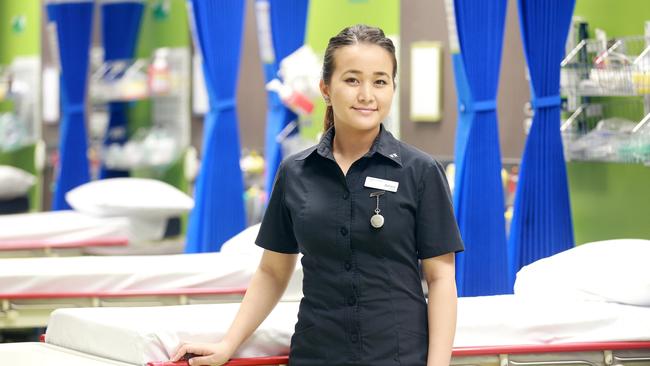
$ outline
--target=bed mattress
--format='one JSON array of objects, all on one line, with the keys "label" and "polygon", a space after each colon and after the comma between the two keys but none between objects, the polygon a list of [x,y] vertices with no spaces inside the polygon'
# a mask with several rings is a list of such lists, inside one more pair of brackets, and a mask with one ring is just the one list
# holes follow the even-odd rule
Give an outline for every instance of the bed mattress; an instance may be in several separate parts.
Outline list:
[{"label": "bed mattress", "polygon": [[[213,289],[226,288],[246,288],[260,261],[259,256],[243,253],[211,253],[145,256],[93,256],[50,258],[19,258],[3,259],[0,268],[0,296],[11,294],[31,294],[86,293],[91,294],[127,291],[142,291],[171,290],[193,288]],[[297,265],[288,289],[286,293],[287,299],[300,299],[301,295],[302,275],[301,266]]]},{"label": "bed mattress", "polygon": [[28,342],[30,343],[14,343],[0,344],[0,360],[3,365],[20,366],[47,365],[86,366],[134,366],[128,364],[81,353],[48,344]]},{"label": "bed mattress", "polygon": [[[46,342],[52,344],[99,356],[139,365],[143,365],[149,362],[168,360],[181,341],[215,342],[222,338],[240,306],[237,302],[229,304],[174,306],[151,308],[102,308],[58,309],[52,315],[46,332]],[[254,334],[240,349],[234,357],[250,357],[288,354],[290,337],[293,333],[297,316],[298,302],[280,302]]]},{"label": "bed mattress", "polygon": [[[601,302],[575,301],[564,299],[530,300],[512,295],[459,298],[457,330],[454,347],[464,347],[555,344],[563,343],[650,340],[650,308]],[[216,305],[195,305],[180,307],[63,309],[53,312],[47,332],[47,342],[58,345],[105,357],[113,357],[125,362],[140,364],[168,359],[181,341],[217,342],[224,334],[238,310],[238,304],[220,304]],[[287,354],[298,309],[299,302],[281,302],[257,331],[239,350],[235,357],[256,357]]]},{"label": "bed mattress", "polygon": [[49,243],[76,242],[101,238],[128,237],[130,229],[130,224],[128,219],[121,217],[96,217],[87,215],[74,211],[54,211],[50,212],[43,212],[7,215],[0,216],[0,249],[5,242],[14,245],[22,242],[27,243],[37,241],[45,245]]}]

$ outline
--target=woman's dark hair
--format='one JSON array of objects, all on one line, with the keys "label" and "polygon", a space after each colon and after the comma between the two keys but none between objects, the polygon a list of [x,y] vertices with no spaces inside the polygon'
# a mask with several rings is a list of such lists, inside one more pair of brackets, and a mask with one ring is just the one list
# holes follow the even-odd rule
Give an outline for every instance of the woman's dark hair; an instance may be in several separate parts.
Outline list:
[{"label": "woman's dark hair", "polygon": [[[335,51],[346,46],[361,44],[377,45],[388,51],[392,58],[393,64],[392,76],[394,81],[397,71],[397,63],[394,44],[384,33],[380,28],[359,24],[344,29],[335,36],[330,39],[324,57],[322,72],[322,78],[325,84],[329,86],[335,67],[335,59],[334,55]],[[334,125],[334,115],[332,106],[330,104],[327,108],[324,119],[324,129],[327,130]]]}]

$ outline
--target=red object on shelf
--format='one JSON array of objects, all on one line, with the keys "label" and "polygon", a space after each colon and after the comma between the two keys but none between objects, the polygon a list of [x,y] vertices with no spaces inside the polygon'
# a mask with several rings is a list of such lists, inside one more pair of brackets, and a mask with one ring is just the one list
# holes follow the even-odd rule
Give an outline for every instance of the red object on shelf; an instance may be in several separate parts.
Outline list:
[{"label": "red object on shelf", "polygon": [[313,111],[314,105],[307,97],[300,93],[294,91],[285,99],[282,100],[285,105],[286,105],[295,112],[299,114],[309,114]]}]

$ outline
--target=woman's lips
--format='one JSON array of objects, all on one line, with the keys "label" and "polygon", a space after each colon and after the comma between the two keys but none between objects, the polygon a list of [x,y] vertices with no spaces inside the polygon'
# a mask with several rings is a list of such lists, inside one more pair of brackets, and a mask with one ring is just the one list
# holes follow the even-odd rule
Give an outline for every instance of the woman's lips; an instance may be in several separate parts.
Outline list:
[{"label": "woman's lips", "polygon": [[369,115],[377,111],[377,109],[369,108],[362,108],[352,107],[352,109],[353,109],[360,113],[365,115]]}]

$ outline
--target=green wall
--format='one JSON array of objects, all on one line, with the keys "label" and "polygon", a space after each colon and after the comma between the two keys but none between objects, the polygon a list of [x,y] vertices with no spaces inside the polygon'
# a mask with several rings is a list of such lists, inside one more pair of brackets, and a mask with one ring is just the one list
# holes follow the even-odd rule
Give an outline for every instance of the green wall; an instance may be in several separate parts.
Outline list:
[{"label": "green wall", "polygon": [[309,9],[306,42],[318,53],[323,53],[327,45],[329,39],[345,27],[360,23],[377,26],[383,29],[387,35],[399,35],[399,0],[311,0]]},{"label": "green wall", "polygon": [[[41,19],[41,5],[39,0],[0,0],[0,64],[7,65],[17,56],[28,55],[36,55],[40,54],[41,45],[40,41]],[[24,26],[21,31],[13,21],[18,16],[24,17]]]},{"label": "green wall", "polygon": [[165,1],[157,0],[148,0],[143,15],[140,33],[136,49],[136,57],[149,57],[154,49],[162,47],[188,47],[190,44],[190,36],[187,12],[186,0],[169,0],[169,8],[167,12],[161,12],[161,4]]},{"label": "green wall", "polygon": [[[40,1],[36,0],[24,0],[18,1],[4,0],[0,0],[0,64],[5,66],[10,64],[16,56],[25,56],[38,55],[41,51],[40,37],[41,15]],[[0,112],[13,110],[12,103],[9,101],[0,101]],[[17,27],[15,19],[19,17],[24,20],[21,27]]]},{"label": "green wall", "polygon": [[633,35],[643,35],[645,21],[650,21],[650,3],[646,0],[577,0],[575,8],[574,15],[583,17],[589,24],[590,37],[593,37],[595,28],[599,28],[604,29],[607,33],[608,37],[615,37]]},{"label": "green wall", "polygon": [[[387,36],[399,35],[400,0],[311,0],[309,6],[306,39],[306,44],[310,45],[318,55],[323,56],[329,39],[345,27],[360,23],[381,27]],[[315,106],[312,125],[300,131],[306,136],[314,137],[322,130],[325,107],[323,101],[318,101]]]},{"label": "green wall", "polygon": [[577,244],[593,241],[620,238],[639,238],[650,239],[650,168],[640,164],[606,163],[601,162],[569,162],[567,171],[570,183],[570,193],[573,213],[575,239]]},{"label": "green wall", "polygon": [[[41,54],[41,2],[37,0],[0,0],[0,64],[5,66],[11,63],[16,56],[32,56]],[[0,152],[0,164],[15,166],[25,170],[37,176],[37,183],[30,191],[30,205],[32,210],[37,210],[41,208],[42,194],[42,174],[36,168],[34,158],[36,148],[34,144],[21,147],[17,150],[8,152]],[[1,101],[0,106],[0,113],[13,110],[13,104],[9,101]],[[19,18],[22,22],[16,22]]]}]

